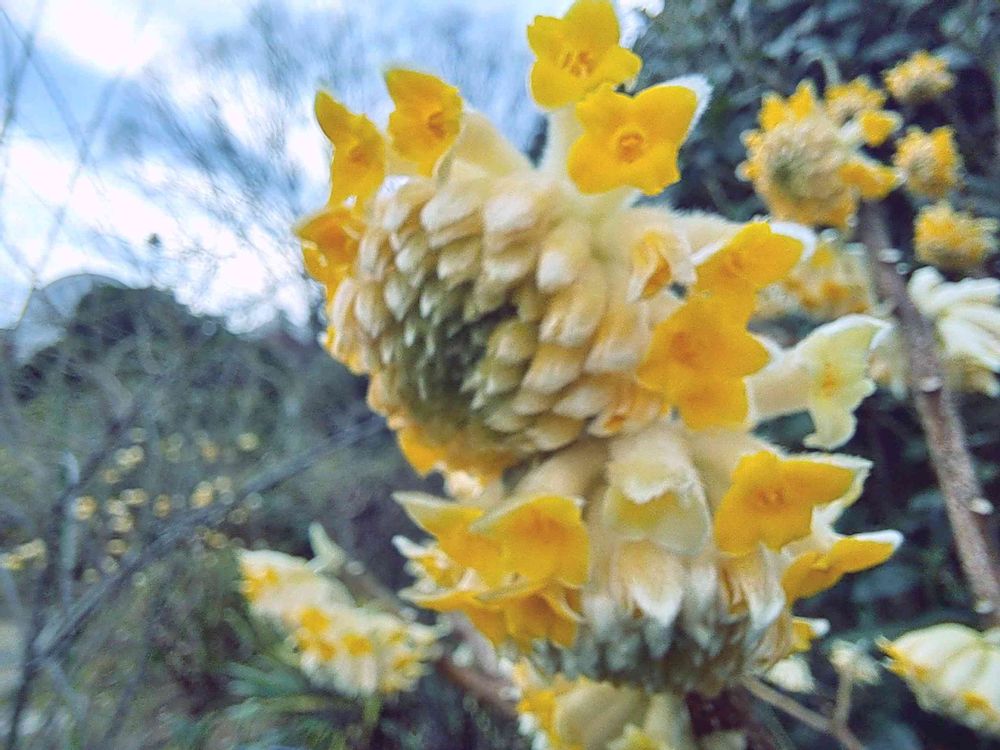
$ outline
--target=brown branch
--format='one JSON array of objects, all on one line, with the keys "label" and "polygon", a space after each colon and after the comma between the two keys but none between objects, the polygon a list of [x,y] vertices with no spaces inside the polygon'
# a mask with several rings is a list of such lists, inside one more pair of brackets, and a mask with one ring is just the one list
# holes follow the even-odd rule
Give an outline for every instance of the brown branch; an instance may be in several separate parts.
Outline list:
[{"label": "brown branch", "polygon": [[893,307],[907,363],[907,381],[915,400],[918,415],[926,436],[931,461],[941,488],[961,564],[975,601],[975,609],[988,625],[1000,625],[1000,557],[996,534],[988,508],[968,450],[963,426],[951,391],[946,383],[932,326],[920,313],[909,296],[904,280],[895,267],[896,262],[882,209],[873,203],[862,206],[859,235],[867,249],[876,284],[881,294]]},{"label": "brown branch", "polygon": [[864,745],[853,734],[848,728],[823,715],[804,706],[786,695],[756,679],[750,678],[745,683],[746,687],[750,694],[799,721],[815,731],[833,737],[847,750],[865,750]]}]

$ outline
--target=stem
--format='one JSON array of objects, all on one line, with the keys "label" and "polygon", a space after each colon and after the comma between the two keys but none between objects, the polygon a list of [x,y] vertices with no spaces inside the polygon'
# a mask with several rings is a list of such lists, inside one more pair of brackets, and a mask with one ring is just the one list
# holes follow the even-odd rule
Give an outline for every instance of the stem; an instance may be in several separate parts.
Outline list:
[{"label": "stem", "polygon": [[907,379],[927,441],[930,458],[942,492],[962,568],[975,600],[974,607],[986,625],[1000,625],[1000,555],[990,514],[976,511],[985,506],[983,490],[977,478],[953,395],[944,376],[931,323],[922,316],[907,293],[905,282],[895,267],[895,259],[882,252],[892,248],[882,208],[873,204],[864,204],[861,210],[860,237],[867,249],[876,284],[882,296],[892,304],[907,362]]},{"label": "stem", "polygon": [[846,750],[865,750],[864,746],[846,726],[839,726],[827,717],[802,705],[793,699],[755,679],[751,678],[745,682],[747,690],[757,698],[765,702],[804,724],[817,732],[834,737]]}]

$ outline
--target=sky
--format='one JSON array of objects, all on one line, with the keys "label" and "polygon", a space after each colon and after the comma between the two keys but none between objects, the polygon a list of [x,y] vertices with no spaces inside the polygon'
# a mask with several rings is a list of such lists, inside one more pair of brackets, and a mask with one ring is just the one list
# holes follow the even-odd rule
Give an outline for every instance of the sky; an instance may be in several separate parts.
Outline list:
[{"label": "sky", "polygon": [[[314,88],[328,86],[351,106],[384,123],[389,107],[378,77],[385,66],[399,64],[450,77],[471,104],[489,114],[512,140],[525,146],[538,122],[523,85],[530,61],[523,30],[535,14],[560,15],[569,4],[564,0],[426,0],[381,0],[365,4],[310,0],[206,3],[196,0],[22,0],[0,8],[0,76],[5,92],[0,134],[0,327],[8,327],[18,319],[30,289],[75,272],[102,273],[129,284],[167,287],[197,312],[225,315],[232,328],[247,329],[263,324],[281,309],[293,322],[304,322],[309,304],[294,241],[287,228],[297,215],[322,205],[328,175],[325,144],[310,115]],[[648,6],[648,1],[632,0],[625,7]],[[25,66],[24,46],[34,48]]]}]

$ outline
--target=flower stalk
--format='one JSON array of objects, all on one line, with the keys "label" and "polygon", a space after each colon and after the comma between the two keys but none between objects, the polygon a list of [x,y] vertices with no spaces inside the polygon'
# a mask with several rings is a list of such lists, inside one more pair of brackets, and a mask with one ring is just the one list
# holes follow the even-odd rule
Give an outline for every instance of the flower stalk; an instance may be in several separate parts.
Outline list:
[{"label": "flower stalk", "polygon": [[995,517],[976,475],[953,394],[946,383],[930,324],[919,312],[907,292],[905,283],[895,267],[896,254],[884,252],[892,249],[882,207],[868,202],[862,206],[859,228],[860,239],[867,249],[876,284],[882,297],[893,305],[907,361],[907,377],[921,424],[926,436],[931,461],[941,489],[961,564],[974,596],[974,607],[986,625],[1000,625],[1000,553],[998,549]]}]

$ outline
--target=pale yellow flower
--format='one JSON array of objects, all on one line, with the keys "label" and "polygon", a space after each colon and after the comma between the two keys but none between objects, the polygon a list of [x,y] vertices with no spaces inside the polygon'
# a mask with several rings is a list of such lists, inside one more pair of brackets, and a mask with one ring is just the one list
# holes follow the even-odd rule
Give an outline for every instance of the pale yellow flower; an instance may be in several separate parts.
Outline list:
[{"label": "pale yellow flower", "polygon": [[876,343],[876,338],[889,327],[881,319],[860,315],[847,315],[815,329],[792,349],[777,354],[773,364],[748,379],[754,419],[760,421],[784,414],[808,411],[816,430],[804,440],[806,446],[832,449],[840,446],[853,436],[856,425],[855,411],[863,400],[875,391],[875,382],[869,375],[869,356]]},{"label": "pale yellow flower", "polygon": [[924,709],[945,715],[980,732],[1000,738],[1000,627],[982,633],[963,625],[947,623],[909,632],[891,642],[885,641],[880,644],[887,656],[889,669],[904,679]]}]

